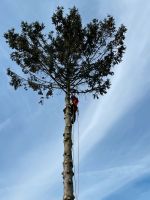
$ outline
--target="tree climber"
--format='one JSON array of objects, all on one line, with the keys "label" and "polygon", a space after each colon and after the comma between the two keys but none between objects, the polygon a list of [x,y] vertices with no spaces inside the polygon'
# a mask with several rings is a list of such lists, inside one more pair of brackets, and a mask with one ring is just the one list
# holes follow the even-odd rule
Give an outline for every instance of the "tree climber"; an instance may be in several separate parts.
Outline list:
[{"label": "tree climber", "polygon": [[71,120],[72,124],[75,122],[76,118],[76,112],[78,112],[78,106],[77,106],[79,101],[77,97],[74,95],[72,95],[71,98],[71,113],[72,115]]},{"label": "tree climber", "polygon": [[[74,95],[72,95],[70,99],[70,103],[71,115],[71,120],[72,124],[75,122],[76,118],[76,112],[78,112],[78,107],[77,106],[79,101],[77,97]],[[64,114],[66,114],[66,106],[63,110]]]}]

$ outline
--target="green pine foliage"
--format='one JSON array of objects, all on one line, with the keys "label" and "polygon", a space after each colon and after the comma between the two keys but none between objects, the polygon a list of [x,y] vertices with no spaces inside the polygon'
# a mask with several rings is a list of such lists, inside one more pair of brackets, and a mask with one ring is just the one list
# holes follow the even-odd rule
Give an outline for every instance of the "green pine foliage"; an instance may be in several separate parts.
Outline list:
[{"label": "green pine foliage", "polygon": [[12,49],[11,58],[21,68],[23,76],[20,76],[10,69],[7,69],[7,74],[11,77],[10,84],[16,89],[22,86],[26,89],[30,88],[37,92],[41,97],[41,103],[43,98],[47,98],[52,95],[55,89],[61,90],[66,93],[69,84],[70,93],[80,94],[91,93],[95,97],[105,94],[110,87],[110,77],[114,74],[113,67],[122,61],[123,54],[125,51],[125,46],[124,44],[126,28],[123,24],[117,29],[115,25],[115,21],[112,16],[108,16],[103,20],[93,19],[90,23],[85,26],[82,24],[81,17],[76,7],[71,8],[68,14],[64,16],[64,11],[63,7],[58,7],[52,18],[52,22],[55,28],[54,32],[51,30],[47,35],[43,33],[45,27],[43,23],[35,22],[30,24],[26,22],[21,23],[21,33],[16,33],[14,28],[5,33],[4,36],[11,49]]}]

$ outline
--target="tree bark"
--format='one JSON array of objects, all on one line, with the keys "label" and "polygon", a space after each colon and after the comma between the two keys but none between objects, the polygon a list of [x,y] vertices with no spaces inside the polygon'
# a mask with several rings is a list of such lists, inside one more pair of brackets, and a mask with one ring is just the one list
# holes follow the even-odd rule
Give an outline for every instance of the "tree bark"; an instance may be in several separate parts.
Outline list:
[{"label": "tree bark", "polygon": [[64,155],[63,170],[63,174],[62,172],[63,177],[64,189],[64,193],[63,200],[74,200],[73,187],[73,175],[74,177],[73,168],[72,151],[72,131],[71,115],[70,98],[70,93],[69,91],[66,95],[65,101],[66,105],[65,112],[64,111],[65,118],[64,116],[65,122],[65,126],[64,135]]}]

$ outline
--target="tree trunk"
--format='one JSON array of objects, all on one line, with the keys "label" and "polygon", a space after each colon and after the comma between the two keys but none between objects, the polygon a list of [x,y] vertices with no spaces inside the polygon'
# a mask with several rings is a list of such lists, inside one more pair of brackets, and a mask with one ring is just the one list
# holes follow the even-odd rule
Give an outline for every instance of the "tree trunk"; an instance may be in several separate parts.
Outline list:
[{"label": "tree trunk", "polygon": [[65,104],[66,102],[66,108],[64,113],[65,117],[65,124],[64,139],[64,157],[63,168],[63,172],[64,188],[64,193],[63,200],[74,200],[73,187],[73,175],[74,177],[73,168],[72,151],[72,136],[71,138],[72,130],[71,116],[70,101],[70,95],[69,91],[67,95],[66,93]]}]

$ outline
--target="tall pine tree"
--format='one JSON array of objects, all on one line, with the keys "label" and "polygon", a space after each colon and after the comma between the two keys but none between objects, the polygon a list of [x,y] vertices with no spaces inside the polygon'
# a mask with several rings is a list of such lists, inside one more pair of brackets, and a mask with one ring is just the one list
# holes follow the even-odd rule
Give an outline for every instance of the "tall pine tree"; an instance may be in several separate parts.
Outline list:
[{"label": "tall pine tree", "polygon": [[55,31],[50,31],[47,35],[43,33],[45,27],[43,23],[35,22],[30,24],[23,21],[21,24],[21,32],[16,34],[15,29],[8,30],[8,32],[4,34],[6,41],[13,50],[10,55],[12,60],[15,61],[22,71],[20,75],[10,69],[7,69],[7,73],[10,77],[10,83],[14,88],[15,90],[22,86],[27,91],[29,87],[40,95],[40,103],[43,103],[44,98],[48,98],[53,95],[54,90],[62,90],[65,94],[65,102],[66,106],[65,117],[64,146],[63,178],[64,180],[64,191],[63,200],[74,200],[73,180],[72,139],[71,140],[72,129],[70,99],[72,94],[77,95],[91,93],[94,98],[99,98],[100,95],[104,95],[110,87],[110,77],[114,74],[113,67],[121,62],[125,47],[124,43],[126,28],[123,24],[118,28],[116,28],[114,19],[112,16],[108,16],[103,20],[94,19],[85,26],[82,25],[81,18],[77,8],[75,7],[71,8],[68,14],[64,16],[64,12],[63,7],[58,7],[52,18],[52,22],[55,27]]}]

